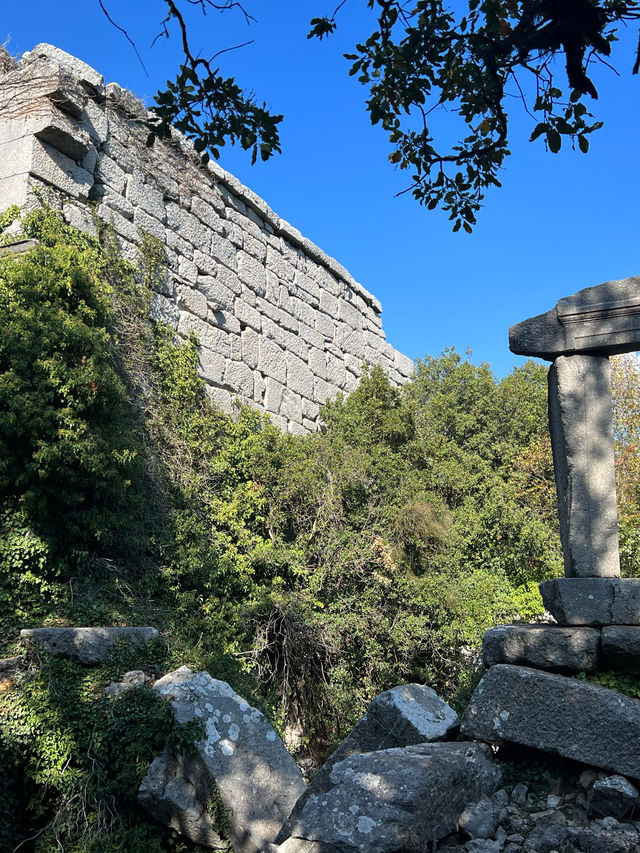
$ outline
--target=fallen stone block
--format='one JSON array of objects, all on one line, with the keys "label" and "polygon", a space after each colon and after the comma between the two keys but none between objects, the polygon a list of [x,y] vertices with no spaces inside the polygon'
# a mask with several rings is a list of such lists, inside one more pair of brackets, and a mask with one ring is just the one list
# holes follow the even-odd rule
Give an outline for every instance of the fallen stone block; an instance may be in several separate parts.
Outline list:
[{"label": "fallen stone block", "polygon": [[[482,745],[467,743],[439,743],[418,745],[351,756],[333,767],[330,774],[331,788],[322,794],[310,797],[292,828],[291,838],[279,848],[287,853],[295,851],[337,850],[346,852],[391,853],[399,850],[415,853],[454,831],[459,817],[467,805],[494,791],[500,781],[500,772],[491,762],[489,749]],[[329,846],[310,847],[309,842]]]},{"label": "fallen stone block", "polygon": [[602,649],[606,667],[633,673],[640,674],[640,627],[611,625],[603,627],[602,634]]},{"label": "fallen stone block", "polygon": [[21,639],[29,645],[39,646],[54,657],[63,657],[76,660],[85,665],[95,665],[103,661],[108,653],[120,643],[129,643],[134,646],[139,647],[147,644],[158,637],[158,630],[152,627],[83,627],[77,628],[65,627],[56,628],[23,629],[20,633]]},{"label": "fallen stone block", "polygon": [[[222,808],[227,815],[226,831],[236,853],[256,853],[273,840],[305,788],[301,773],[279,737],[261,712],[253,708],[226,683],[215,679],[205,672],[194,674],[185,666],[155,682],[153,689],[170,702],[176,721],[181,724],[201,719],[205,727],[205,736],[194,745],[207,774],[210,786],[216,790]],[[159,764],[154,771],[162,783]],[[142,781],[148,790],[151,783]]]},{"label": "fallen stone block", "polygon": [[197,844],[213,849],[228,850],[228,840],[217,832],[216,817],[207,806],[213,794],[210,775],[198,754],[176,754],[168,748],[153,761],[138,790],[138,800],[142,807],[157,820]]},{"label": "fallen stone block", "polygon": [[315,775],[297,803],[276,840],[282,843],[289,835],[293,824],[311,796],[319,795],[331,787],[330,775],[333,767],[351,755],[407,746],[445,738],[459,723],[458,714],[444,702],[432,688],[417,684],[407,684],[398,686],[382,693],[373,700],[365,714]]},{"label": "fallen stone block", "polygon": [[569,578],[565,577],[552,579],[542,582],[539,587],[545,607],[561,626],[571,626],[640,625],[640,578]]},{"label": "fallen stone block", "polygon": [[478,801],[466,807],[461,814],[458,820],[458,827],[462,831],[471,839],[487,839],[495,833],[499,822],[497,812],[491,798],[485,796]]},{"label": "fallen stone block", "polygon": [[483,638],[483,662],[487,668],[501,663],[528,666],[549,671],[566,672],[595,671],[598,667],[600,659],[600,631],[587,627],[559,627],[551,625],[516,624],[495,627],[487,631]]},{"label": "fallen stone block", "polygon": [[620,821],[630,816],[640,803],[640,794],[637,788],[621,775],[614,775],[596,781],[590,789],[588,797],[588,807],[590,815],[598,817],[612,817]]},{"label": "fallen stone block", "polygon": [[637,746],[640,735],[640,701],[622,695],[615,691],[576,679],[523,667],[501,664],[491,668],[483,678],[474,693],[461,723],[461,730],[464,736],[495,744],[516,743],[634,778],[640,778],[640,753]]}]

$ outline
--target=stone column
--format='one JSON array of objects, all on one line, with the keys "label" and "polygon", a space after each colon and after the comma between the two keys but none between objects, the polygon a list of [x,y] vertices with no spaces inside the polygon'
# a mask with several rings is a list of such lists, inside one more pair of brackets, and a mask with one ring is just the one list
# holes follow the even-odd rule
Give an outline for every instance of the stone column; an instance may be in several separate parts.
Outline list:
[{"label": "stone column", "polygon": [[557,356],[549,371],[549,417],[557,491],[561,538],[564,556],[565,576],[570,577],[618,577],[620,573],[613,440],[611,382],[609,359],[607,355],[576,354]]}]

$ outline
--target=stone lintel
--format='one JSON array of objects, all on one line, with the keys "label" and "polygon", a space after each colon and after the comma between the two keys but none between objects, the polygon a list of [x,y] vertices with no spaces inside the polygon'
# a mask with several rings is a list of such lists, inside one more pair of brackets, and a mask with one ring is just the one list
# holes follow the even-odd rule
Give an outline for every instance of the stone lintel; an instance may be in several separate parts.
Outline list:
[{"label": "stone lintel", "polygon": [[545,607],[561,626],[571,626],[640,625],[640,578],[590,578],[566,577],[544,581],[539,586]]},{"label": "stone lintel", "polygon": [[593,287],[583,289],[571,296],[561,299],[553,309],[512,326],[509,331],[509,346],[513,353],[552,360],[559,355],[577,352],[600,352],[608,355],[632,351],[640,349],[640,277],[631,277],[626,279],[610,281]]}]

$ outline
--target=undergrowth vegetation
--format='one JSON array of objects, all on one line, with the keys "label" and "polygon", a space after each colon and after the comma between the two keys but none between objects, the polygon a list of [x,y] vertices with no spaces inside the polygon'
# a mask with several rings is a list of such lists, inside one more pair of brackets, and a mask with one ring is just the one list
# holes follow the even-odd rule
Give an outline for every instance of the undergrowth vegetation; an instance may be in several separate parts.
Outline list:
[{"label": "undergrowth vegetation", "polygon": [[302,730],[306,749],[318,760],[345,734],[375,694],[401,682],[422,681],[459,706],[472,688],[481,633],[499,621],[532,618],[542,610],[536,583],[563,570],[556,525],[551,453],[546,428],[546,369],[530,362],[498,382],[487,365],[476,366],[453,350],[419,362],[414,380],[396,389],[377,366],[367,370],[357,391],[322,408],[323,431],[302,438],[281,433],[256,411],[240,407],[233,417],[214,408],[197,373],[198,341],[177,341],[169,327],[147,322],[149,303],[163,269],[159,245],[145,237],[137,269],[121,259],[108,228],[97,240],[65,225],[55,211],[44,206],[22,220],[24,234],[40,242],[23,256],[0,255],[0,596],[3,651],[15,654],[19,628],[47,625],[155,625],[164,639],[147,660],[126,661],[124,652],[96,670],[28,655],[13,686],[0,694],[0,754],[14,769],[0,795],[0,842],[8,849],[29,836],[34,850],[190,850],[189,846],[147,820],[135,805],[135,789],[172,731],[165,706],[143,689],[116,700],[104,698],[104,686],[130,668],[204,668],[261,707],[281,731],[288,725]]}]

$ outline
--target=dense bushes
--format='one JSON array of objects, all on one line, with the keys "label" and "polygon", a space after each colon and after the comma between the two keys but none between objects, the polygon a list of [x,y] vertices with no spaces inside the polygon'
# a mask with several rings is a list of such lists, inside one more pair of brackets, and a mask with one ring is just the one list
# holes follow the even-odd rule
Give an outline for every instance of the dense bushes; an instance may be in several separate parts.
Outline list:
[{"label": "dense bushes", "polygon": [[[99,241],[77,234],[45,207],[26,218],[23,228],[41,244],[23,257],[0,257],[0,325],[9,331],[0,341],[0,589],[5,649],[10,648],[19,626],[50,624],[154,624],[165,634],[166,647],[154,662],[166,668],[184,664],[207,669],[263,708],[278,725],[297,724],[318,758],[351,725],[373,695],[401,681],[425,681],[453,700],[469,687],[481,632],[496,621],[533,615],[541,610],[536,581],[561,571],[546,425],[545,368],[529,363],[501,381],[452,350],[419,363],[414,381],[394,389],[379,368],[370,368],[355,393],[325,405],[323,432],[303,438],[282,434],[257,412],[244,408],[233,418],[214,409],[197,374],[198,344],[194,338],[177,345],[169,329],[147,324],[148,289],[158,269],[159,247],[145,238],[138,272],[119,259],[108,232]],[[131,799],[141,771],[168,731],[161,714],[141,751],[127,740],[121,759],[108,753],[108,743],[121,740],[119,709],[101,698],[102,687],[123,661],[88,675],[69,665],[45,663],[43,669],[28,668],[16,687],[0,695],[3,752],[18,762],[27,780],[24,830],[40,830],[39,851],[61,836],[70,849],[174,849],[170,837],[145,823]],[[127,820],[104,820],[106,803]],[[125,793],[110,801],[114,777]],[[130,712],[138,718],[157,711],[135,707]]]}]

